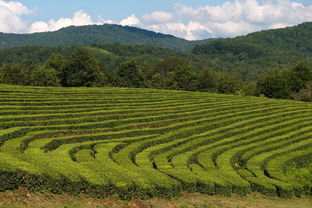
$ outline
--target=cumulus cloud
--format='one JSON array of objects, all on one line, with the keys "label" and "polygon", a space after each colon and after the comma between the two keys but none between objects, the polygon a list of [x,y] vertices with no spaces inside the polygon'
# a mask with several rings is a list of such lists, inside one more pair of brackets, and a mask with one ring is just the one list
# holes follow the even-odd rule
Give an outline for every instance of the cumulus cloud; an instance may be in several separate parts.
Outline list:
[{"label": "cumulus cloud", "polygon": [[105,23],[105,20],[101,19],[102,20],[98,22],[94,22],[89,15],[82,10],[80,10],[74,14],[72,18],[61,18],[57,20],[52,19],[47,22],[40,21],[35,23],[31,24],[29,31],[29,32],[33,33],[34,32],[53,31],[66,27],[74,25],[75,26],[79,26],[97,24],[101,24]]},{"label": "cumulus cloud", "polygon": [[132,14],[132,15],[124,19],[120,22],[120,25],[126,26],[124,25],[132,26],[136,26],[140,25],[140,20],[135,16],[137,15]]},{"label": "cumulus cloud", "polygon": [[22,4],[21,3],[12,1],[8,2],[0,0],[0,31],[3,32],[12,32],[16,33],[19,32],[23,32],[27,28],[26,23],[22,20],[22,16],[25,15],[32,13],[32,10],[29,9]]},{"label": "cumulus cloud", "polygon": [[89,14],[86,13],[82,10],[78,11],[70,18],[61,18],[56,20],[52,19],[46,22],[42,21],[35,22],[30,24],[23,20],[23,16],[26,15],[32,14],[35,10],[30,9],[23,5],[22,3],[13,1],[6,1],[0,0],[0,32],[13,33],[30,33],[37,32],[54,31],[66,27],[73,25],[77,26],[97,24],[101,24],[108,23],[110,24],[115,23],[111,20],[105,20],[99,16],[97,21],[93,21]]},{"label": "cumulus cloud", "polygon": [[143,20],[147,22],[168,22],[173,20],[174,19],[174,15],[172,13],[159,11],[156,11],[150,14],[146,14],[142,16]]},{"label": "cumulus cloud", "polygon": [[175,22],[160,24],[155,24],[147,26],[146,25],[146,29],[164,33],[167,34],[171,34],[175,36],[180,37],[191,40],[195,40],[198,36],[206,36],[213,33],[214,32],[207,27],[195,21],[191,21],[187,24],[186,24]]},{"label": "cumulus cloud", "polygon": [[256,31],[267,29],[272,29],[295,25],[307,21],[312,21],[312,4],[306,6],[300,3],[288,0],[267,1],[263,3],[257,0],[237,0],[233,2],[225,2],[224,4],[217,6],[212,6],[208,5],[195,8],[184,4],[175,4],[171,12],[164,12],[169,17],[166,21],[162,21],[162,13],[160,12],[142,15],[142,18],[148,25],[150,21],[155,23],[146,26],[147,28],[152,29],[158,32],[173,34],[179,37],[193,40],[194,39],[202,39],[212,37],[232,37],[245,34]]},{"label": "cumulus cloud", "polygon": [[75,12],[75,14],[70,18],[61,18],[56,20],[52,19],[47,22],[39,21],[34,23],[30,25],[29,30],[30,33],[38,32],[51,31],[55,31],[65,27],[72,26],[97,25],[106,24],[116,24],[134,26],[138,26],[140,25],[140,21],[134,14],[124,19],[119,23],[116,22],[112,20],[106,20],[99,16],[97,21],[92,20],[91,16],[82,10]]}]

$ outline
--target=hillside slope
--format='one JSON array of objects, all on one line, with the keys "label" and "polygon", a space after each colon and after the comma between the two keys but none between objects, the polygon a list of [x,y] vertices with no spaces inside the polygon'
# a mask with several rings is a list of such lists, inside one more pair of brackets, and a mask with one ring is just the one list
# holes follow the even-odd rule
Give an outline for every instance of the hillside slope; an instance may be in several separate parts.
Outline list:
[{"label": "hillside slope", "polygon": [[308,22],[296,26],[279,29],[268,30],[259,32],[251,33],[245,36],[239,36],[239,37],[220,40],[207,43],[196,46],[193,51],[194,53],[215,54],[220,54],[233,53],[234,55],[238,55],[241,53],[246,53],[250,57],[255,57],[273,52],[285,52],[286,50],[290,50],[290,52],[298,51],[299,52],[305,52],[312,53],[312,22]]},{"label": "hillside slope", "polygon": [[53,32],[47,32],[28,34],[10,34],[0,33],[0,49],[13,47],[34,45],[39,46],[59,46],[82,45],[87,45],[97,43],[117,43],[129,45],[146,45],[157,46],[165,48],[170,48],[176,50],[190,50],[198,43],[195,41],[189,41],[169,35],[154,32],[133,27],[116,25],[104,24],[105,25],[76,26],[72,26]]},{"label": "hillside slope", "polygon": [[[79,47],[74,44],[81,44],[85,48],[89,49],[102,60],[109,69],[115,70],[118,60],[135,59],[144,68],[153,68],[155,63],[160,59],[172,56],[177,56],[189,61],[194,70],[199,71],[203,69],[208,68],[218,71],[232,71],[237,72],[242,80],[249,81],[253,81],[262,73],[272,68],[276,69],[287,68],[294,65],[300,61],[312,66],[312,23],[305,23],[297,26],[280,29],[257,32],[248,35],[235,38],[212,40],[208,40],[193,42],[179,39],[172,36],[152,32],[131,27],[124,27],[115,25],[73,27],[65,28],[56,32],[31,34],[27,35],[5,34],[0,34],[0,46],[2,41],[2,47],[9,47],[21,45],[53,45],[51,46],[30,46],[4,49],[0,50],[0,65],[11,63],[20,63],[28,67],[32,65],[42,64],[52,53],[60,53],[66,56]],[[178,49],[186,49],[190,51],[178,51]],[[118,43],[106,43],[108,42],[120,42]]]},{"label": "hillside slope", "polygon": [[259,98],[220,95],[216,94],[144,89],[110,88],[49,88],[19,87],[0,85],[0,146],[0,184],[1,190],[14,189],[21,186],[34,190],[49,190],[54,192],[85,193],[97,196],[117,195],[122,199],[155,197],[170,198],[178,195],[183,191],[227,195],[234,193],[243,195],[254,191],[273,196],[288,197],[304,195],[311,195],[312,179],[312,104]]},{"label": "hillside slope", "polygon": [[300,60],[306,62],[311,63],[312,47],[312,22],[308,22],[296,26],[279,29],[269,30],[252,33],[247,35],[234,38],[230,38],[221,40],[217,40],[195,46],[193,53],[198,55],[202,55],[207,58],[219,60],[227,64],[243,67],[252,66],[256,68],[257,66],[266,67],[264,66],[274,67],[296,62]]}]

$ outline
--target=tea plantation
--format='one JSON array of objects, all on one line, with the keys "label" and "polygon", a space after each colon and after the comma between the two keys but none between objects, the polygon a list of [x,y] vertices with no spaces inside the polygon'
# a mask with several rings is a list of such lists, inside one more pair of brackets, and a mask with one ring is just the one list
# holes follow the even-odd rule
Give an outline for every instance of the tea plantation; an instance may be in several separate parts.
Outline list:
[{"label": "tea plantation", "polygon": [[243,195],[253,192],[260,192],[269,196],[290,197],[305,195],[312,195],[312,104],[299,102],[206,93],[144,89],[109,88],[41,88],[0,85],[0,191],[15,189],[19,187],[25,187],[35,191],[49,191],[55,193],[85,193],[98,197],[114,195],[122,199],[159,197],[166,198],[177,196],[182,192],[197,192],[209,194],[228,195],[235,193]]}]

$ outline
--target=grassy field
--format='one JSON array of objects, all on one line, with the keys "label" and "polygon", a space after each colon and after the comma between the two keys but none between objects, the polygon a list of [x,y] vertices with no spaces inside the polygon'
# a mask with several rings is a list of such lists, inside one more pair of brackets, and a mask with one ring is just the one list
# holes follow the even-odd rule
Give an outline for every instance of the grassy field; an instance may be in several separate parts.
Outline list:
[{"label": "grassy field", "polygon": [[81,194],[98,197],[111,197],[127,200],[135,198],[148,199],[155,197],[169,199],[179,196],[182,192],[229,196],[234,193],[242,196],[254,192],[259,192],[271,197],[282,197],[286,198],[312,194],[312,104],[306,103],[259,98],[191,92],[144,89],[109,88],[41,88],[0,85],[0,191],[10,190],[24,187],[28,190],[54,193]]},{"label": "grassy field", "polygon": [[168,200],[158,198],[146,200],[121,201],[110,197],[103,199],[97,199],[86,196],[87,195],[72,196],[64,194],[62,195],[56,195],[47,193],[43,194],[37,193],[32,193],[22,188],[12,192],[0,193],[0,208],[312,208],[312,197],[307,197],[290,199],[286,199],[274,197],[270,197],[255,193],[245,196],[232,195],[231,197],[211,196],[204,194],[189,194],[185,193],[180,197]]}]

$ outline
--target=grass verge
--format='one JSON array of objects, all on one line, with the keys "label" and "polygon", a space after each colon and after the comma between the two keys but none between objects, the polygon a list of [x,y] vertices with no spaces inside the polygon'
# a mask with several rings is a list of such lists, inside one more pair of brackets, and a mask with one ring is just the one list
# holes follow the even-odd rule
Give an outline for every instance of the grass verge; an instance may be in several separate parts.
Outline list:
[{"label": "grass verge", "polygon": [[46,193],[32,193],[24,188],[20,188],[17,190],[0,193],[0,208],[312,208],[312,197],[306,197],[290,199],[285,199],[265,196],[257,193],[253,193],[247,196],[243,197],[234,194],[230,197],[212,196],[201,194],[193,194],[183,193],[181,197],[171,200],[167,200],[156,198],[144,201],[140,200],[124,201],[120,201],[111,197],[104,199],[97,199],[82,195],[77,196],[63,195],[57,195]]}]

